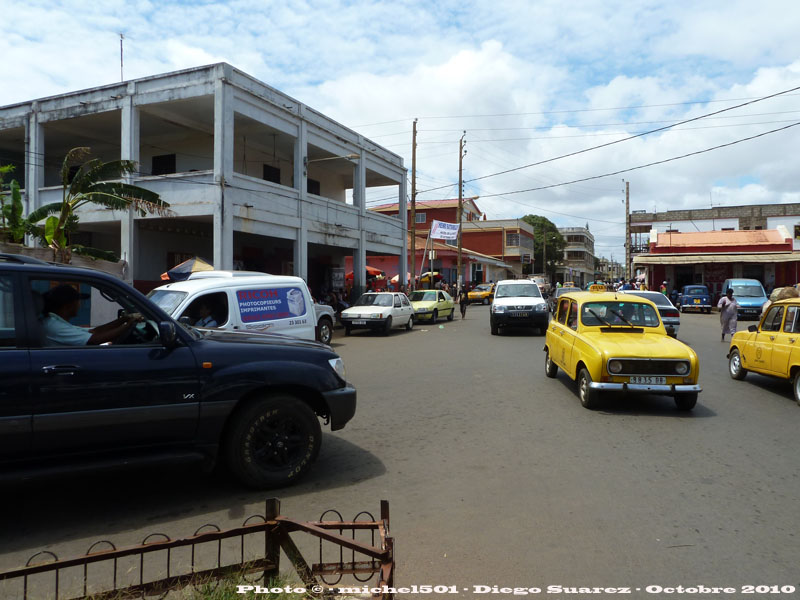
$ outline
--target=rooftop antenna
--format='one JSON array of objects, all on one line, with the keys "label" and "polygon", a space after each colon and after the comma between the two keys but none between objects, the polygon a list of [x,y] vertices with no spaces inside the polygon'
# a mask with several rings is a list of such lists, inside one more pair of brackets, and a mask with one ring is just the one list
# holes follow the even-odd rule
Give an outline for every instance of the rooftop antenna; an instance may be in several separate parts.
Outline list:
[{"label": "rooftop antenna", "polygon": [[120,81],[124,81],[123,72],[123,45],[124,35],[123,33],[119,33],[120,41]]}]

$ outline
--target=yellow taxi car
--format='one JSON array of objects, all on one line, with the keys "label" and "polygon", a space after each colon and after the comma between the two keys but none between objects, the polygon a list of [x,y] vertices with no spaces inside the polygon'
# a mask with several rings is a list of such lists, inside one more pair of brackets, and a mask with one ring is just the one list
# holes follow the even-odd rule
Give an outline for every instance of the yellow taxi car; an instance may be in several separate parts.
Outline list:
[{"label": "yellow taxi car", "polygon": [[446,316],[449,321],[452,321],[454,317],[455,304],[453,299],[448,293],[441,290],[417,290],[410,293],[408,297],[414,312],[414,316],[415,320],[428,320],[433,324],[437,323],[439,317]]},{"label": "yellow taxi car", "polygon": [[729,364],[729,372],[732,378],[739,380],[744,379],[749,371],[792,381],[795,400],[800,404],[800,339],[800,297],[776,301],[770,306],[758,325],[750,325],[747,331],[740,331],[734,334],[731,340],[728,354]]},{"label": "yellow taxi car", "polygon": [[678,410],[694,409],[701,388],[698,384],[699,364],[697,354],[687,345],[668,336],[655,304],[645,298],[596,289],[598,291],[572,292],[559,297],[554,316],[548,326],[545,342],[545,372],[548,377],[556,377],[559,367],[578,384],[580,401],[585,408],[594,409],[599,407],[600,394],[605,391],[615,391],[672,395]]},{"label": "yellow taxi car", "polygon": [[470,304],[479,302],[483,304],[490,304],[493,300],[494,297],[495,283],[483,283],[477,285],[474,289],[468,292],[468,300]]}]

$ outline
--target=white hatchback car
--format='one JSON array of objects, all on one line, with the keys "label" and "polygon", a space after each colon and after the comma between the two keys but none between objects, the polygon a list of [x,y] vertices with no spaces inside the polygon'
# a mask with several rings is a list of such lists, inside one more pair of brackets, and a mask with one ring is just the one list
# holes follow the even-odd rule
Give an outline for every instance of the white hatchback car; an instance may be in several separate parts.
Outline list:
[{"label": "white hatchback car", "polygon": [[409,330],[413,328],[414,322],[414,310],[408,298],[404,293],[396,292],[367,292],[360,297],[353,306],[342,311],[340,319],[345,329],[345,335],[350,335],[352,329],[364,328],[382,331],[387,336],[393,327],[403,326]]}]

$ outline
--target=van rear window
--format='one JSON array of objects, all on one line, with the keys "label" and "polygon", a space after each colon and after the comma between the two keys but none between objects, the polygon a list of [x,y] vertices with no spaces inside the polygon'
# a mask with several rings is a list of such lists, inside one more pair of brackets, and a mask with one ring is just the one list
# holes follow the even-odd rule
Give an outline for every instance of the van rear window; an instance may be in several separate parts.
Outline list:
[{"label": "van rear window", "polygon": [[297,287],[280,287],[278,288],[260,288],[237,290],[236,296],[242,322],[249,323],[296,317],[306,314],[307,308],[302,290]]}]

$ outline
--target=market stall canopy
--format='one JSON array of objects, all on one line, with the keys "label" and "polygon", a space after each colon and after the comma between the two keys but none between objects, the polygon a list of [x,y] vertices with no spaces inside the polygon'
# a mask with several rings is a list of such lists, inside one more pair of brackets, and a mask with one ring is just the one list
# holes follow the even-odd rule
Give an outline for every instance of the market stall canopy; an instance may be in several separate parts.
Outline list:
[{"label": "market stall canopy", "polygon": [[[398,274],[394,276],[389,280],[393,283],[397,283],[399,279],[399,272]],[[410,273],[407,272],[406,277],[406,281],[407,283],[410,279]]]},{"label": "market stall canopy", "polygon": [[439,272],[435,272],[431,273],[430,271],[422,274],[419,279],[419,283],[425,283],[429,281],[432,274],[434,281],[438,281],[443,279],[443,276]]},{"label": "market stall canopy", "polygon": [[206,261],[199,257],[194,257],[177,265],[166,272],[161,274],[161,279],[171,281],[186,281],[192,273],[202,271],[213,271],[214,267]]}]

